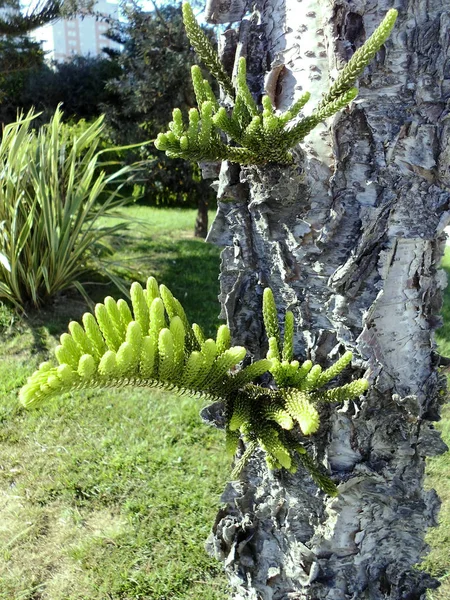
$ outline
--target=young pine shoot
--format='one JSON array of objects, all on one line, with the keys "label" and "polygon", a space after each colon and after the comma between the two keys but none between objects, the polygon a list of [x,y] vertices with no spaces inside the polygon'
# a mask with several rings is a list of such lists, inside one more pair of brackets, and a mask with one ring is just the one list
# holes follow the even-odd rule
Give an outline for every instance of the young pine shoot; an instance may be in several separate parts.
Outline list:
[{"label": "young pine shoot", "polygon": [[307,91],[285,112],[276,111],[269,97],[263,96],[260,107],[255,101],[247,84],[245,58],[239,58],[235,80],[231,81],[209,41],[196,21],[190,4],[184,3],[183,8],[183,20],[189,40],[211,74],[233,102],[233,107],[229,111],[220,105],[198,66],[192,66],[192,80],[198,108],[191,108],[186,123],[179,109],[174,109],[173,118],[166,133],[160,133],[154,143],[157,148],[166,152],[167,156],[195,161],[213,161],[226,160],[244,165],[272,163],[288,164],[292,162],[291,150],[305,138],[317,125],[346,107],[358,94],[354,84],[389,36],[397,18],[397,10],[390,9],[381,23],[361,48],[356,51],[311,115],[299,118],[300,112],[311,97]]}]

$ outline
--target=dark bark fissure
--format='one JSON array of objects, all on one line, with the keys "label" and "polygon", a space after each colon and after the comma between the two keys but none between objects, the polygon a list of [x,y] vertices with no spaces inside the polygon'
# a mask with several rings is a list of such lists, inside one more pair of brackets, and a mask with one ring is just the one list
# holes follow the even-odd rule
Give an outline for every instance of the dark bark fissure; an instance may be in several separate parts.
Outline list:
[{"label": "dark bark fissure", "polygon": [[[261,320],[261,299],[264,286],[272,287],[280,312],[293,310],[297,324],[295,354],[327,366],[344,347],[354,351],[353,375],[369,377],[371,390],[357,402],[323,410],[321,430],[310,441],[310,451],[329,469],[341,492],[335,500],[322,495],[302,468],[295,474],[267,470],[261,451],[252,458],[239,481],[229,483],[208,547],[224,562],[236,599],[268,600],[419,599],[435,582],[414,567],[426,550],[423,537],[427,527],[435,525],[439,502],[435,492],[423,490],[424,458],[446,450],[429,420],[437,420],[445,383],[437,370],[438,357],[433,348],[433,330],[439,325],[440,291],[445,281],[437,268],[444,249],[443,229],[449,220],[450,186],[450,135],[446,105],[450,97],[449,13],[442,0],[402,3],[396,31],[360,82],[360,101],[335,119],[331,133],[325,128],[308,138],[293,167],[245,167],[223,165],[218,185],[219,211],[208,239],[223,246],[220,300],[236,343],[246,345],[257,359],[266,352]],[[356,9],[350,2],[322,3],[260,0],[255,13],[241,23],[238,51],[248,56],[251,90],[259,92],[267,61],[283,77],[274,87],[278,107],[287,107],[295,90],[309,89],[316,94],[325,89],[327,70],[347,59],[375,27],[389,6],[369,0]],[[310,49],[314,37],[317,50]]]}]

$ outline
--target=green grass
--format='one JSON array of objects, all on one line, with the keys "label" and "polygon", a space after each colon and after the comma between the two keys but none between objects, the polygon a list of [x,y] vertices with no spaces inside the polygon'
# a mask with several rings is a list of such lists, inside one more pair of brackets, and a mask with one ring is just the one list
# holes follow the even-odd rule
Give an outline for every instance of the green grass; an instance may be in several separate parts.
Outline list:
[{"label": "green grass", "polygon": [[10,467],[1,472],[3,527],[0,525],[0,586],[2,599],[34,598],[33,593],[39,589],[42,598],[57,600],[107,598],[141,598],[170,599],[199,598],[211,600],[223,597],[224,583],[220,577],[221,567],[206,555],[203,544],[217,508],[220,490],[224,485],[229,467],[223,459],[223,440],[219,432],[199,425],[199,404],[189,399],[140,390],[115,392],[107,396],[96,394],[80,394],[29,414],[10,408],[9,417],[2,431],[2,455]]},{"label": "green grass", "polygon": [[[428,592],[428,600],[448,600],[450,596],[450,453],[445,454],[428,460],[427,471],[427,479],[426,483],[428,488],[433,488],[437,491],[442,503],[439,515],[439,527],[430,529],[427,535],[427,541],[430,546],[430,552],[424,561],[422,567],[441,581],[441,587],[437,590]],[[441,314],[444,322],[443,327],[437,331],[436,338],[440,353],[445,356],[450,357],[450,285],[444,290],[444,301]],[[443,441],[450,447],[450,407],[447,403],[442,412],[442,419],[436,426],[441,432]],[[450,281],[450,248],[448,245],[441,263]]]},{"label": "green grass", "polygon": [[[442,586],[437,590],[428,593],[429,600],[448,600],[450,596],[450,473],[450,453],[445,454],[429,460],[427,471],[427,488],[435,488],[442,502],[439,517],[439,527],[430,529],[427,536],[427,540],[430,545],[431,549],[422,566],[427,571],[440,580]],[[447,404],[442,415],[442,420],[439,424],[443,439],[450,447],[450,408]]]},{"label": "green grass", "polygon": [[[145,283],[150,274],[169,287],[175,296],[179,298],[191,318],[211,334],[215,331],[220,323],[218,317],[220,309],[217,297],[219,290],[218,278],[220,249],[193,236],[195,210],[154,208],[135,206],[121,211],[137,223],[115,241],[116,262],[130,266],[134,271],[133,278]],[[209,214],[212,221],[213,214]]]},{"label": "green grass", "polygon": [[[448,286],[444,291],[444,300],[441,315],[443,319],[443,326],[436,332],[436,341],[437,341],[440,353],[445,356],[450,357],[450,286]],[[441,265],[445,272],[450,283],[450,246],[447,246]]]},{"label": "green grass", "polygon": [[[80,299],[66,295],[40,315],[32,315],[27,322],[10,323],[5,307],[0,312],[0,324],[3,328],[0,371],[0,600],[142,600],[217,600],[226,598],[226,584],[220,564],[206,554],[203,546],[216,513],[229,470],[222,433],[202,424],[199,417],[200,401],[149,390],[79,393],[28,413],[17,406],[17,390],[39,362],[44,359],[70,318],[77,317],[86,309]],[[217,327],[219,250],[191,237],[196,213],[191,210],[168,210],[133,207],[127,211],[133,218],[145,222],[120,238],[116,250],[144,281],[150,273],[176,291],[189,290],[182,298],[189,316],[212,333]],[[112,290],[107,286],[91,287],[98,299]]]}]

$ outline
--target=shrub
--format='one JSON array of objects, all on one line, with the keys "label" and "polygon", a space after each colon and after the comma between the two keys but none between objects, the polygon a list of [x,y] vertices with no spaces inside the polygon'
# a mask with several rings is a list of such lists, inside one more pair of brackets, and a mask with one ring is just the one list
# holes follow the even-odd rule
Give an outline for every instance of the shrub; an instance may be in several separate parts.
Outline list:
[{"label": "shrub", "polygon": [[99,145],[103,128],[103,116],[86,128],[78,129],[62,123],[62,111],[58,108],[50,123],[33,131],[33,120],[37,117],[32,111],[4,128],[0,146],[0,297],[8,300],[18,309],[23,311],[29,306],[38,307],[57,293],[70,287],[75,287],[87,298],[81,279],[94,270],[100,270],[114,280],[114,275],[107,270],[101,255],[107,247],[105,238],[126,225],[122,223],[111,226],[99,223],[99,219],[110,214],[112,209],[121,206],[130,200],[120,194],[121,187],[130,181],[135,171],[133,166],[122,167],[107,175],[104,167],[112,163],[101,160],[106,150],[100,150]]}]

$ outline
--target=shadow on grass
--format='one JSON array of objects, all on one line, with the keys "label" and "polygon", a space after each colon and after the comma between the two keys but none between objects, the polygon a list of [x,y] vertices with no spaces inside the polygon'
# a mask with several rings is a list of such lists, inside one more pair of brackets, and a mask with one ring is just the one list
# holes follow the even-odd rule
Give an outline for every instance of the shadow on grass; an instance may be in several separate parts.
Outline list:
[{"label": "shadow on grass", "polygon": [[[173,243],[173,254],[160,256],[157,250],[151,247],[151,243],[147,243],[149,253],[140,264],[141,269],[146,269],[148,275],[154,275],[160,283],[165,284],[181,302],[190,321],[200,324],[207,334],[212,335],[220,324],[218,318],[220,307],[217,297],[219,293],[219,249],[216,247],[199,240],[181,240]],[[142,249],[144,244],[139,244]]]},{"label": "shadow on grass", "polygon": [[[124,287],[128,289],[133,281],[139,281],[144,287],[148,277],[152,275],[156,278],[159,284],[165,284],[181,302],[190,321],[198,323],[208,335],[213,335],[220,323],[218,317],[220,306],[217,298],[219,291],[219,257],[220,249],[197,239],[172,240],[162,239],[133,240],[124,238],[117,252],[116,270],[123,282]],[[33,351],[41,351],[46,347],[45,332],[53,336],[58,336],[67,330],[68,324],[71,320],[80,320],[84,312],[93,310],[76,290],[68,290],[58,295],[52,302],[37,311],[30,311],[24,322],[31,330],[34,340]],[[91,276],[85,287],[93,305],[104,300],[109,295],[117,299],[125,295],[108,279],[98,274]]]},{"label": "shadow on grass", "polygon": [[[127,286],[137,280],[144,286],[149,276],[154,276],[160,284],[165,284],[181,302],[190,321],[198,323],[211,336],[219,325],[218,316],[220,309],[217,297],[219,293],[219,262],[220,248],[193,237],[186,230],[160,233],[154,231],[151,233],[137,230],[123,234],[113,240],[117,267]],[[111,286],[107,292],[117,299],[121,294]],[[103,297],[94,301],[102,301]]]}]

